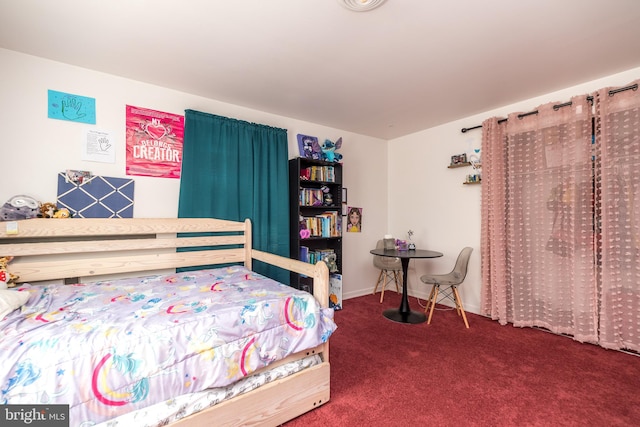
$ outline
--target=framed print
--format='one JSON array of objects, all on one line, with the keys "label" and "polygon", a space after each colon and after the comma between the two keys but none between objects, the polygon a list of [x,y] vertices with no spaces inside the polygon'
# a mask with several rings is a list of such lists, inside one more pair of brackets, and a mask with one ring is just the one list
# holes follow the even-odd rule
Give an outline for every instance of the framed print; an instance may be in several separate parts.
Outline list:
[{"label": "framed print", "polygon": [[451,165],[455,165],[462,164],[467,162],[467,158],[466,153],[462,153],[464,154],[455,155],[451,156]]},{"label": "framed print", "polygon": [[300,157],[318,160],[321,159],[321,153],[315,151],[315,147],[318,146],[318,139],[317,137],[299,134],[297,136],[298,145],[299,149]]},{"label": "framed print", "polygon": [[362,222],[362,208],[358,207],[347,207],[347,232],[361,232]]}]

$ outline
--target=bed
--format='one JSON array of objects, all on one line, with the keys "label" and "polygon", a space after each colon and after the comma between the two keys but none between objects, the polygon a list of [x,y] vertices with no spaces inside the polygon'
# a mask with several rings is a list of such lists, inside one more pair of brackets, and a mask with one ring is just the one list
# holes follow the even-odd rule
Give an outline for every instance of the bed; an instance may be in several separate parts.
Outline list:
[{"label": "bed", "polygon": [[[144,425],[199,426],[278,425],[330,401],[329,337],[335,329],[332,310],[328,308],[328,269],[324,263],[312,265],[251,248],[251,223],[197,218],[135,219],[31,219],[4,223],[0,238],[0,256],[15,256],[8,270],[19,277],[16,288],[4,291],[30,295],[27,301],[0,321],[0,403],[70,404],[70,426],[114,425]],[[251,270],[255,260],[314,278],[312,295],[276,282]],[[147,422],[148,415],[170,410],[157,421]],[[187,411],[185,403],[193,393],[198,400]]]}]

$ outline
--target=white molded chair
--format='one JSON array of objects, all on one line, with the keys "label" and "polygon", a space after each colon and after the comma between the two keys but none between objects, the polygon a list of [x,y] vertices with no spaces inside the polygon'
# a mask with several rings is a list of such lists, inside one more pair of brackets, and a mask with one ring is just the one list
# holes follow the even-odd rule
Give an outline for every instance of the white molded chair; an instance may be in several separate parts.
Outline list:
[{"label": "white molded chair", "polygon": [[[373,292],[374,295],[377,291],[379,286],[382,283],[380,303],[383,303],[384,294],[387,283],[393,282],[390,280],[392,276],[396,286],[397,293],[400,293],[400,288],[402,285],[402,265],[399,258],[386,257],[374,255],[373,262],[375,267],[381,270]],[[380,249],[384,247],[383,240],[377,240],[376,249]]]},{"label": "white molded chair", "polygon": [[461,314],[467,329],[469,326],[457,288],[464,280],[467,274],[468,264],[473,249],[470,247],[464,247],[460,253],[453,269],[450,273],[444,274],[429,274],[421,276],[422,283],[433,285],[426,304],[425,313],[429,312],[427,324],[430,324],[435,305],[438,301],[438,294],[441,287],[444,288],[441,301],[446,298],[452,300],[459,315]]}]

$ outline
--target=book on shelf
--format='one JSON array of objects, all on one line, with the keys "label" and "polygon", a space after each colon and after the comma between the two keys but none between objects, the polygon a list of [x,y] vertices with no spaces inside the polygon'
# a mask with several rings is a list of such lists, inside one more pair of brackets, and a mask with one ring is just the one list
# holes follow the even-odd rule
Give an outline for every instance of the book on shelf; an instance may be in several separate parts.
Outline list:
[{"label": "book on shelf", "polygon": [[301,246],[300,251],[300,261],[307,262],[305,263],[315,264],[320,261],[325,260],[329,254],[335,253],[334,249],[329,248],[319,249],[311,249],[305,246]]},{"label": "book on shelf", "polygon": [[300,179],[303,180],[319,181],[330,182],[335,182],[335,166],[309,166],[309,167],[301,169],[300,174]]},{"label": "book on shelf", "polygon": [[300,246],[300,256],[299,258],[301,261],[308,262],[309,256],[309,248],[306,246]]},{"label": "book on shelf", "polygon": [[327,211],[312,217],[308,216],[303,216],[302,221],[310,233],[310,237],[339,237],[341,234],[341,226],[342,216],[336,211]]},{"label": "book on shelf", "polygon": [[323,198],[324,192],[320,189],[304,188],[300,190],[300,195],[299,202],[301,206],[323,206]]},{"label": "book on shelf", "polygon": [[329,307],[335,310],[342,310],[342,274],[331,273],[329,279]]}]

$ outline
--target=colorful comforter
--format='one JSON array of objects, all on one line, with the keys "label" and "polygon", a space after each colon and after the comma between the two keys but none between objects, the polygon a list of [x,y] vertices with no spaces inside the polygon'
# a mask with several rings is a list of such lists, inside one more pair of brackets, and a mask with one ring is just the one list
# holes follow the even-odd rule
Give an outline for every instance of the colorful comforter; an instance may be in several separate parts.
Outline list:
[{"label": "colorful comforter", "polygon": [[70,404],[71,426],[89,425],[184,394],[227,385],[293,353],[316,346],[327,340],[336,327],[331,309],[322,309],[311,295],[276,282],[238,265],[226,268],[75,285],[23,286],[22,291],[32,293],[27,304],[0,321],[0,403],[33,404]]}]

